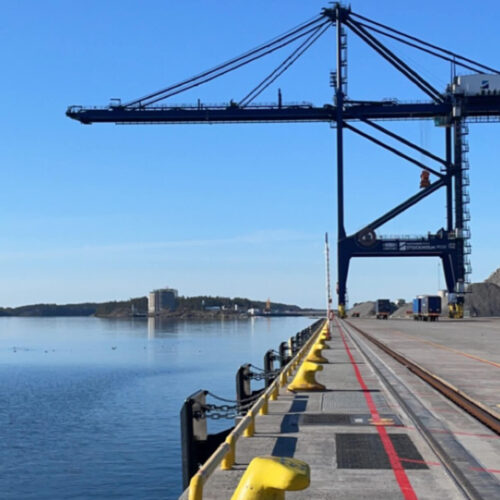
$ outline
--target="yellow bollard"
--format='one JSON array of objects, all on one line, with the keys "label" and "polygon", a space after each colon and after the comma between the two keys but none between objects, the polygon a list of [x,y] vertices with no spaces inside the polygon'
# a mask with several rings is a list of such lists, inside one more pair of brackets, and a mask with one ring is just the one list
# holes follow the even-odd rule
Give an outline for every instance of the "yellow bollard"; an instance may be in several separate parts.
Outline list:
[{"label": "yellow bollard", "polygon": [[327,340],[331,340],[331,336],[328,330],[326,332],[322,332],[319,337],[320,339]]},{"label": "yellow bollard", "polygon": [[230,449],[223,458],[221,462],[221,470],[231,470],[235,462],[235,450],[236,440],[234,436],[231,434],[226,437],[225,442],[230,445]]},{"label": "yellow bollard", "polygon": [[330,349],[330,346],[327,344],[325,339],[324,339],[321,338],[316,341],[315,345],[319,345],[322,346],[322,349]]},{"label": "yellow bollard", "polygon": [[203,494],[203,480],[200,474],[196,473],[190,480],[188,496],[188,500],[202,500]]},{"label": "yellow bollard", "polygon": [[255,457],[250,463],[242,477],[238,486],[230,500],[285,500],[285,491],[294,491],[303,490],[309,486],[310,482],[310,470],[308,464],[297,459],[281,457]]},{"label": "yellow bollard", "polygon": [[293,392],[302,390],[307,391],[321,390],[325,390],[327,388],[322,384],[318,383],[315,379],[315,372],[323,370],[323,366],[309,361],[304,361],[304,362],[299,369],[292,383],[288,385],[288,390]]},{"label": "yellow bollard", "polygon": [[317,363],[328,363],[328,361],[323,355],[322,357],[321,351],[324,349],[320,346],[316,345],[314,345],[306,358],[306,361]]},{"label": "yellow bollard", "polygon": [[279,382],[281,387],[284,387],[286,385],[287,381],[287,377],[285,371],[283,371],[280,375],[280,380]]},{"label": "yellow bollard", "polygon": [[331,340],[331,336],[329,326],[326,326],[321,330],[320,337],[324,337],[327,340]]},{"label": "yellow bollard", "polygon": [[250,420],[251,419],[249,424],[245,429],[243,433],[244,438],[245,437],[251,437],[254,435],[255,429],[255,416],[253,410],[249,410],[246,416],[250,416]]}]

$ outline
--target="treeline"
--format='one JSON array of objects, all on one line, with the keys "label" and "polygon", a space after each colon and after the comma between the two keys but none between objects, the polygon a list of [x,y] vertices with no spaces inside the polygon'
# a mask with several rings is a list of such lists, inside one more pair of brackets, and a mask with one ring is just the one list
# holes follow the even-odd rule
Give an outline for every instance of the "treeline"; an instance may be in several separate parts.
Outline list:
[{"label": "treeline", "polygon": [[68,304],[61,305],[55,304],[35,304],[12,308],[0,308],[0,316],[43,317],[70,316],[100,316],[121,315],[126,316],[131,315],[133,311],[145,314],[147,311],[147,298],[145,297],[131,299],[127,301],[112,301],[101,303],[90,303]]},{"label": "treeline", "polygon": [[98,304],[94,314],[97,316],[125,316],[135,314],[147,314],[148,302],[147,297],[138,297],[140,298],[135,298],[125,301],[112,301]]},{"label": "treeline", "polygon": [[[262,301],[257,301],[245,298],[235,297],[236,298],[204,296],[186,297],[180,296],[177,301],[177,310],[182,311],[192,311],[196,310],[200,311],[205,309],[208,307],[220,307],[226,309],[234,309],[235,305],[238,306],[238,310],[246,311],[251,308],[265,309],[266,302]],[[286,311],[300,311],[301,308],[295,305],[290,305],[272,302],[271,307],[273,311],[281,312]]]},{"label": "treeline", "polygon": [[20,316],[24,317],[37,316],[91,316],[95,313],[99,304],[95,303],[82,303],[80,304],[68,304],[64,305],[50,304],[37,304],[11,308],[0,308],[0,316]]}]

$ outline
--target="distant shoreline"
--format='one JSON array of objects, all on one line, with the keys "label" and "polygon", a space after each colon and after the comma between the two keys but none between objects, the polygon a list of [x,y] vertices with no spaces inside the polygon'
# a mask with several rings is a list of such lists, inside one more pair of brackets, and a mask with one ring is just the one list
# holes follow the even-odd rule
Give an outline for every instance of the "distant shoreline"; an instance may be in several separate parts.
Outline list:
[{"label": "distant shoreline", "polygon": [[[266,303],[261,301],[252,301],[248,299],[232,299],[221,297],[199,296],[201,297],[179,297],[179,303],[176,309],[172,311],[162,311],[158,316],[150,316],[147,312],[147,297],[134,298],[127,301],[114,301],[99,303],[59,304],[36,304],[10,308],[0,308],[0,317],[81,317],[114,318],[140,318],[157,317],[161,319],[207,319],[232,318],[245,319],[255,317],[299,316],[324,315],[324,311],[312,309],[303,309],[295,305],[279,304],[274,304],[271,313],[267,314],[264,310]],[[209,303],[208,307],[204,308],[203,303]],[[248,313],[249,309],[253,309],[254,314]]]}]

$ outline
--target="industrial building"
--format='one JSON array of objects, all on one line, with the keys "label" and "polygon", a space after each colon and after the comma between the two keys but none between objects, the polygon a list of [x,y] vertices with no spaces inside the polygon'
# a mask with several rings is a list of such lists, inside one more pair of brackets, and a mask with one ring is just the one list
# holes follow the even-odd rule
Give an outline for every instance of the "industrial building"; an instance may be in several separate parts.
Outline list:
[{"label": "industrial building", "polygon": [[178,290],[171,288],[164,288],[151,291],[148,296],[148,315],[157,315],[165,311],[172,311],[176,309],[177,305]]}]

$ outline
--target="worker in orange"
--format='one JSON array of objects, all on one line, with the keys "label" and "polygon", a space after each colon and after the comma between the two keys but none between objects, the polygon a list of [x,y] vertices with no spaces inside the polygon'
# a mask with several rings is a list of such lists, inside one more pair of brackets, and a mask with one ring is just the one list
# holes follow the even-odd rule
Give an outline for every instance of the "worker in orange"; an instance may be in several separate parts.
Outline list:
[{"label": "worker in orange", "polygon": [[420,188],[425,188],[430,186],[430,175],[429,171],[425,170],[422,170],[420,177]]}]

